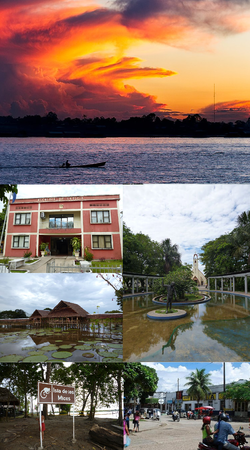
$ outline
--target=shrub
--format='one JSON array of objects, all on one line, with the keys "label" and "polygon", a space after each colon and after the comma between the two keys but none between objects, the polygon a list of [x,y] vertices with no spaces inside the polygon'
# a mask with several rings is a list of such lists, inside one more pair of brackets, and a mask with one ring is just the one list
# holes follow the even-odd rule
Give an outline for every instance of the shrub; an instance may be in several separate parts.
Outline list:
[{"label": "shrub", "polygon": [[32,254],[32,252],[31,251],[27,251],[25,252],[24,253],[24,258],[29,258]]},{"label": "shrub", "polygon": [[88,247],[85,247],[84,252],[84,258],[85,260],[90,262],[92,261],[94,256],[90,251]]}]

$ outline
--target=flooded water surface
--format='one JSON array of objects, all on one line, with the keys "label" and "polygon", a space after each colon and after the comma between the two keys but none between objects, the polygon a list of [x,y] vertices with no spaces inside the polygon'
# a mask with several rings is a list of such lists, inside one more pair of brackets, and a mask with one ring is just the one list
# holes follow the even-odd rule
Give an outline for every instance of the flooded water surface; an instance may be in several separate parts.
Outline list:
[{"label": "flooded water surface", "polygon": [[122,326],[112,324],[111,327],[103,327],[97,331],[95,329],[91,330],[67,329],[68,330],[43,328],[30,329],[26,328],[1,328],[0,333],[0,362],[54,362],[58,361],[67,362],[72,361],[76,362],[80,361],[109,362],[113,362],[122,361],[123,356],[122,345]]},{"label": "flooded water surface", "polygon": [[187,310],[187,316],[181,319],[166,321],[155,321],[147,318],[147,312],[158,308],[152,304],[152,296],[140,296],[124,300],[123,343],[123,353],[125,361],[182,361],[196,362],[203,361],[249,361],[250,313],[250,298],[216,293],[211,295],[211,299],[208,303],[190,306],[181,306],[177,309]]}]

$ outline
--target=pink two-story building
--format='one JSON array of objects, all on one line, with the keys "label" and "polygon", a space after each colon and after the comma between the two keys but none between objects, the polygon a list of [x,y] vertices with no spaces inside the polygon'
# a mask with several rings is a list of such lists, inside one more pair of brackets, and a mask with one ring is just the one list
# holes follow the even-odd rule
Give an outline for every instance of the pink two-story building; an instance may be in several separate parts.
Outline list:
[{"label": "pink two-story building", "polygon": [[25,252],[31,251],[33,256],[40,256],[40,246],[42,242],[48,243],[47,248],[50,254],[56,256],[60,255],[69,256],[74,253],[70,242],[73,237],[78,237],[81,242],[80,256],[84,256],[84,248],[88,247],[96,260],[105,259],[122,259],[122,232],[120,222],[119,195],[102,195],[97,196],[56,197],[32,199],[16,199],[14,203],[9,205],[4,248],[4,256],[9,257],[23,257]]}]

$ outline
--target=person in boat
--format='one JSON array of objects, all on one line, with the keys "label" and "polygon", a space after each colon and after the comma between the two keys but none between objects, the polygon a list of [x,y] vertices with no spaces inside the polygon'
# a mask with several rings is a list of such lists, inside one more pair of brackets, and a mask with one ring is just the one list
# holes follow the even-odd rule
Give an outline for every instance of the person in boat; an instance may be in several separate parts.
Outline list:
[{"label": "person in boat", "polygon": [[71,164],[67,161],[69,160],[66,161],[66,166],[67,168],[70,167]]}]

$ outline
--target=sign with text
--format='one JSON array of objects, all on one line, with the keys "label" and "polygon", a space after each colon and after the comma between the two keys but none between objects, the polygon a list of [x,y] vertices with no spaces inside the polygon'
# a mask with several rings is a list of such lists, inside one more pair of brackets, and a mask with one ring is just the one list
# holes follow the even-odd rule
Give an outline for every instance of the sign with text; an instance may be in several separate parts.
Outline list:
[{"label": "sign with text", "polygon": [[51,404],[55,403],[60,404],[75,404],[75,388],[71,386],[64,386],[48,383],[38,382],[38,404]]}]

